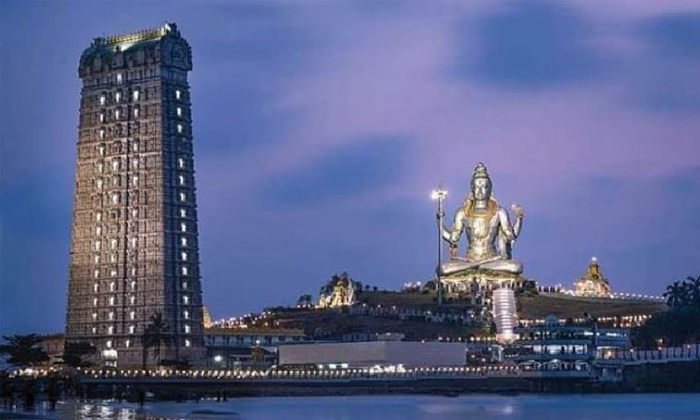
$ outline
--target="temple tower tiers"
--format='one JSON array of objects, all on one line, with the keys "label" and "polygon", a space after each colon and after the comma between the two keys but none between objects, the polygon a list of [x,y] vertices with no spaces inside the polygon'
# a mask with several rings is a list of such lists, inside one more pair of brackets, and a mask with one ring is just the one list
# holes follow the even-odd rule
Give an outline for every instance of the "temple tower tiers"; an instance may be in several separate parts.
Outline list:
[{"label": "temple tower tiers", "polygon": [[604,276],[596,257],[592,257],[585,274],[574,281],[575,294],[578,296],[599,297],[611,297],[611,287],[608,279]]},{"label": "temple tower tiers", "polygon": [[149,365],[160,359],[195,361],[201,351],[203,343],[202,302],[199,261],[197,212],[192,139],[190,91],[187,78],[192,67],[191,48],[173,23],[156,28],[117,36],[95,38],[79,59],[79,76],[82,81],[72,226],[66,334],[67,341],[90,341],[98,348],[96,357],[101,365],[128,366],[141,365],[143,333],[157,315],[162,317],[164,332],[170,344],[163,343],[160,356],[149,356]]}]

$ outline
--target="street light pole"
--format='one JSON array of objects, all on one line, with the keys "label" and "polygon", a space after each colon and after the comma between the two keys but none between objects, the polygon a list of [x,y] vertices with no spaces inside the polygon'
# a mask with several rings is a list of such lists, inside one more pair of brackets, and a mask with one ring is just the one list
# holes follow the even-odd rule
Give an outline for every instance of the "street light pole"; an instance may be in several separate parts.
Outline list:
[{"label": "street light pole", "polygon": [[441,277],[442,251],[442,232],[444,213],[444,201],[447,195],[447,191],[440,185],[436,189],[432,191],[431,198],[437,201],[438,207],[436,216],[437,226],[437,238],[438,242],[437,245],[437,267],[436,271],[437,275],[437,288],[438,306],[443,306],[444,292]]}]

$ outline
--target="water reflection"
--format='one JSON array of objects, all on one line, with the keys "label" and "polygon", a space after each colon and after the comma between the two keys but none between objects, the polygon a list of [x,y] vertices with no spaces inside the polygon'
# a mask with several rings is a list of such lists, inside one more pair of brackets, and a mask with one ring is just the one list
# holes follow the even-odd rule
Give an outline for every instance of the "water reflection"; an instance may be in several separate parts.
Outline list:
[{"label": "water reflection", "polygon": [[582,420],[614,418],[618,420],[700,420],[700,399],[698,394],[657,394],[629,395],[568,395],[546,396],[530,395],[510,396],[477,395],[453,397],[429,396],[357,396],[335,397],[242,398],[221,402],[210,400],[183,403],[171,402],[147,402],[142,409],[136,404],[112,400],[87,403],[71,402],[60,404],[57,411],[50,411],[44,406],[31,413],[15,411],[0,413],[0,419],[93,420],[354,420],[465,420],[469,419],[490,420],[539,420],[551,418],[570,420]]},{"label": "water reflection", "polygon": [[114,403],[110,401],[106,401],[99,404],[79,404],[76,410],[77,414],[76,419],[79,420],[135,420],[137,417],[137,411],[135,407],[127,406],[121,406],[113,405]]}]

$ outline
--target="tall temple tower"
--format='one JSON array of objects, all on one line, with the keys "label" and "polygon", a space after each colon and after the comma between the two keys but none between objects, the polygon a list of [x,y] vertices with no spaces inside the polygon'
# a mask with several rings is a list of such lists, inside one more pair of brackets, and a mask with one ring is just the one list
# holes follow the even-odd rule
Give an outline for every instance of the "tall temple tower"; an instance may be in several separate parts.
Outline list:
[{"label": "tall temple tower", "polygon": [[[192,68],[190,47],[173,23],[156,28],[117,36],[95,38],[79,59],[79,76],[82,81],[76,175],[73,211],[66,335],[66,341],[90,341],[97,347],[96,357],[103,366],[132,366],[141,364],[144,340],[155,335],[144,334],[156,318],[162,318],[160,330],[168,339],[161,343],[160,359],[195,361],[201,353],[203,343],[202,306],[189,87],[186,77]],[[148,352],[148,362],[153,367],[154,360],[151,347]]]}]

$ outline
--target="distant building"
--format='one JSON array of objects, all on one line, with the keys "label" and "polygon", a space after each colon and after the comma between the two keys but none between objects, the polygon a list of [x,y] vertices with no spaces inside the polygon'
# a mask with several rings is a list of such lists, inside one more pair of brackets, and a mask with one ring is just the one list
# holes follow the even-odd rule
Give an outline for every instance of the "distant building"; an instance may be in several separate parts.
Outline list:
[{"label": "distant building", "polygon": [[462,366],[466,364],[466,347],[465,343],[428,342],[382,341],[368,341],[366,342],[327,343],[318,343],[287,345],[280,345],[279,350],[279,365],[320,365],[327,366],[332,368],[336,366],[346,368],[382,366],[425,367],[450,366]]},{"label": "distant building", "polygon": [[505,358],[512,360],[525,369],[542,370],[590,370],[595,359],[606,359],[623,352],[630,347],[628,330],[617,328],[600,328],[594,323],[587,325],[563,325],[557,317],[549,315],[543,325],[515,328],[518,339]]},{"label": "distant building", "polygon": [[591,261],[588,266],[585,274],[574,282],[574,292],[576,296],[593,297],[609,297],[611,294],[611,288],[608,279],[604,277],[599,265],[596,257],[592,257]]},{"label": "distant building", "polygon": [[338,342],[355,342],[378,341],[401,341],[405,339],[405,334],[388,332],[386,333],[362,332],[354,332],[340,335]]},{"label": "distant building", "polygon": [[230,328],[207,328],[204,333],[204,341],[206,349],[207,366],[229,368],[233,367],[270,365],[277,362],[278,346],[282,344],[305,342],[307,338],[302,330],[286,329],[260,329],[248,328],[244,329]]},{"label": "distant building", "polygon": [[64,353],[64,345],[65,341],[63,333],[58,333],[54,334],[45,335],[41,336],[41,341],[40,345],[43,351],[49,356],[49,360],[44,365],[53,365],[62,362],[62,357]]},{"label": "distant building", "polygon": [[191,48],[173,23],[158,28],[121,35],[95,38],[81,56],[78,73],[82,82],[70,253],[69,285],[66,321],[66,341],[91,341],[97,348],[97,365],[130,366],[141,364],[143,334],[155,313],[162,316],[171,345],[162,347],[161,359],[195,361],[202,353],[202,302],[199,263],[198,230],[188,73],[192,68]]}]

